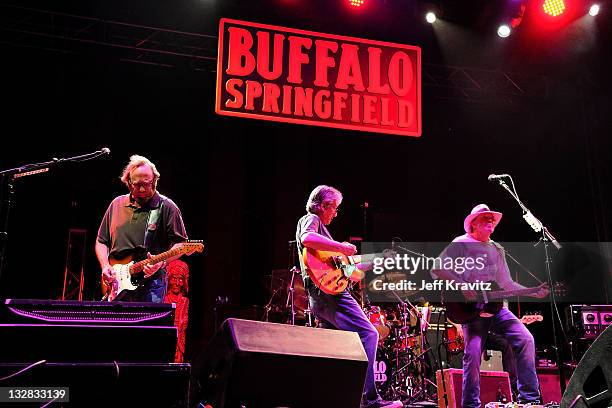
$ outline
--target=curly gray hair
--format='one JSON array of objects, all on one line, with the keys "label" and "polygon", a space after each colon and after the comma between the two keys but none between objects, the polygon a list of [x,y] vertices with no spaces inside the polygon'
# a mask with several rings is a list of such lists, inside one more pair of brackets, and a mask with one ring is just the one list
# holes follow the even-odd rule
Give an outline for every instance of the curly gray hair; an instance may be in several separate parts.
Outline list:
[{"label": "curly gray hair", "polygon": [[156,188],[157,181],[160,177],[160,174],[156,168],[155,164],[145,157],[140,155],[132,155],[128,164],[124,169],[120,178],[125,185],[129,187],[130,181],[130,175],[133,170],[141,166],[145,165],[151,168],[154,175],[153,184],[153,188]]}]

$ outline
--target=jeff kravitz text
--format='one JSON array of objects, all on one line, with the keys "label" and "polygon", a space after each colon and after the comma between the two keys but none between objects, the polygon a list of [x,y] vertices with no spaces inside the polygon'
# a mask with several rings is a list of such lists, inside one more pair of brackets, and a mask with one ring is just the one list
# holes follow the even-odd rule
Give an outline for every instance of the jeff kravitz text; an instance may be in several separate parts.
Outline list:
[{"label": "jeff kravitz text", "polygon": [[216,112],[223,115],[242,116],[260,119],[413,136],[421,136],[421,51],[419,47],[314,32],[226,19],[221,19],[219,32]]}]

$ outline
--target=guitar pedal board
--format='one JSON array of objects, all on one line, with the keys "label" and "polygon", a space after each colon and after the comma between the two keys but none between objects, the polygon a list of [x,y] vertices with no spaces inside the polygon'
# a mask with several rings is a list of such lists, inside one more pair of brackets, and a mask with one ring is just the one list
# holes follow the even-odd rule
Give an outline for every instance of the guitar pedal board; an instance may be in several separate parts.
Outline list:
[{"label": "guitar pedal board", "polygon": [[606,328],[612,324],[612,305],[571,305],[566,309],[566,314],[568,330],[573,331],[578,339],[585,340],[592,340],[598,337]]},{"label": "guitar pedal board", "polygon": [[509,403],[492,402],[485,404],[485,408],[559,408],[559,405],[553,403],[544,405],[540,405],[524,404],[513,402]]}]

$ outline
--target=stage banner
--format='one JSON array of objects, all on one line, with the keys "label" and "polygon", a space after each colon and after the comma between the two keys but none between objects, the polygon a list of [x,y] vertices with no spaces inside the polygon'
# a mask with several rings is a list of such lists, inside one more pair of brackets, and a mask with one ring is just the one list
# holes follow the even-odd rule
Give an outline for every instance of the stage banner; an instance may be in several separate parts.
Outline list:
[{"label": "stage banner", "polygon": [[421,106],[421,49],[415,46],[321,33],[222,18],[219,25],[216,108],[217,114],[283,122],[409,136],[420,136],[422,131]]}]

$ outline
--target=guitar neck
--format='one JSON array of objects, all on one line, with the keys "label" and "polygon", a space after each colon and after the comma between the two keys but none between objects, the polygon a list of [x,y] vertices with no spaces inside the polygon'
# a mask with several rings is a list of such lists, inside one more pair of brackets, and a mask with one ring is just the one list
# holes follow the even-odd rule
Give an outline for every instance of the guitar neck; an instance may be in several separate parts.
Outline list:
[{"label": "guitar neck", "polygon": [[130,274],[134,274],[142,272],[142,271],[146,265],[158,263],[182,253],[182,250],[179,246],[178,248],[174,248],[151,257],[135,263],[130,266],[129,271],[130,269]]},{"label": "guitar neck", "polygon": [[347,257],[353,264],[357,264],[362,262],[362,255],[353,255],[351,256],[347,256]]},{"label": "guitar neck", "polygon": [[513,290],[501,291],[497,291],[487,294],[487,298],[491,300],[492,299],[502,299],[508,297],[527,295],[535,293],[541,288],[536,287],[534,288],[529,288]]}]

